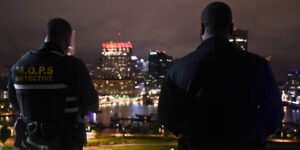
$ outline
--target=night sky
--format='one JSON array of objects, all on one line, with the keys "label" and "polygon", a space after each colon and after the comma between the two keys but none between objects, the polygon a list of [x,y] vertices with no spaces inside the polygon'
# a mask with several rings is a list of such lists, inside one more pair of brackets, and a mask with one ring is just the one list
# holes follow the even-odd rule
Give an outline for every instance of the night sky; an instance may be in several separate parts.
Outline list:
[{"label": "night sky", "polygon": [[[168,54],[176,58],[179,58],[195,50],[200,43],[200,18],[203,8],[212,1],[204,0],[48,0],[0,0],[0,67],[11,65],[26,52],[37,49],[43,41],[45,28],[48,20],[54,17],[61,17],[68,20],[76,31],[76,56],[80,58],[86,63],[93,63],[100,52],[101,43],[112,40],[123,41],[131,41],[133,45],[133,54],[147,59],[148,49],[153,49],[166,50]],[[226,0],[225,2],[231,6],[233,13],[233,20],[237,28],[240,28],[249,31],[249,51],[265,57],[271,55],[272,59],[271,65],[278,80],[284,80],[289,70],[295,68],[300,68],[300,0]],[[121,37],[117,38],[119,32],[121,33]]]}]

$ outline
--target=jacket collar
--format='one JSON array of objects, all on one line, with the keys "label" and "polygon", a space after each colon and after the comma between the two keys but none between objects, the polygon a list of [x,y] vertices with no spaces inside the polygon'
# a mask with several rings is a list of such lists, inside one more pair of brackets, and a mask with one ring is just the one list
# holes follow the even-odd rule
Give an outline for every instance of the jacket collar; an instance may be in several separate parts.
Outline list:
[{"label": "jacket collar", "polygon": [[223,37],[219,36],[216,36],[209,38],[203,41],[200,45],[200,47],[203,46],[208,45],[212,43],[229,43],[229,40]]},{"label": "jacket collar", "polygon": [[62,53],[60,54],[64,55],[64,53],[62,49],[60,47],[53,43],[49,42],[45,42],[40,46],[39,51],[48,51],[48,52],[52,51],[56,53]]}]

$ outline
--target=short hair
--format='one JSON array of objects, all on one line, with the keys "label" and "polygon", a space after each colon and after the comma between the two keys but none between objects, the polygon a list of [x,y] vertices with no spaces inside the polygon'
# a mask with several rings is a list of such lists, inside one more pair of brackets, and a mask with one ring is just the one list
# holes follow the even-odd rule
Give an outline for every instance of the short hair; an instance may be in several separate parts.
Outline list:
[{"label": "short hair", "polygon": [[232,24],[232,12],[230,7],[226,4],[222,2],[215,2],[211,3],[203,10],[201,18],[201,22],[208,28],[210,32],[215,33],[221,32],[225,30],[228,25]]},{"label": "short hair", "polygon": [[67,35],[72,33],[72,28],[70,24],[65,20],[61,18],[54,18],[50,20],[47,25],[46,29],[46,33],[49,39],[54,40],[60,39],[61,38]]}]

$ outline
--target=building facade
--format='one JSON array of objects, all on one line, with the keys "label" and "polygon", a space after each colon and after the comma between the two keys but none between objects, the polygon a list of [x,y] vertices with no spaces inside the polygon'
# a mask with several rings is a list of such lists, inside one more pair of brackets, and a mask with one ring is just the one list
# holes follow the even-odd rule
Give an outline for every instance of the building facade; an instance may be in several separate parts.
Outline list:
[{"label": "building facade", "polygon": [[288,74],[288,79],[286,89],[288,95],[288,99],[289,99],[294,102],[299,103],[300,103],[300,70],[293,69],[295,70],[291,70]]},{"label": "building facade", "polygon": [[165,78],[168,70],[171,66],[173,63],[173,59],[172,57],[167,55],[165,51],[154,50],[156,51],[149,50],[149,65],[148,76],[145,78],[144,85],[146,93],[146,100],[154,103],[158,103],[158,99],[160,94],[161,88]]},{"label": "building facade", "polygon": [[136,80],[139,83],[143,82],[145,77],[146,77],[148,73],[148,69],[149,61],[147,61],[143,59],[136,56],[132,56],[131,59],[131,64],[132,64],[131,68],[132,72],[130,73],[132,73],[131,78]]},{"label": "building facade", "polygon": [[149,53],[149,70],[148,74],[150,77],[154,77],[154,78],[159,80],[164,79],[167,73],[168,69],[173,63],[173,59],[172,57],[167,55],[166,52],[167,51],[162,51],[156,50],[154,51],[150,50]]},{"label": "building facade", "polygon": [[230,42],[237,47],[245,51],[249,50],[248,49],[248,31],[235,28],[234,28],[233,32],[230,36],[229,41]]},{"label": "building facade", "polygon": [[137,81],[129,79],[130,80],[98,80],[94,81],[95,89],[96,87],[97,92],[103,96],[106,95],[114,95],[112,96],[121,95],[126,95],[133,96],[133,97],[137,95],[139,91],[138,92],[137,85],[138,85]]},{"label": "building facade", "polygon": [[131,64],[132,48],[132,44],[129,42],[114,42],[112,41],[108,43],[102,43],[102,50],[100,56],[100,60],[99,72],[99,76],[100,80],[115,80],[130,79],[131,73]]}]

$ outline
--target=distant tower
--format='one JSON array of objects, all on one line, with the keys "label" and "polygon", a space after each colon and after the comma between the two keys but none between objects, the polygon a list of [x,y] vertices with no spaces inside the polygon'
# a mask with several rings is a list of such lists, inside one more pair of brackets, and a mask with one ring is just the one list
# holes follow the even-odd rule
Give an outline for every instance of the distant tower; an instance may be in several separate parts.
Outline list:
[{"label": "distant tower", "polygon": [[100,64],[101,70],[100,69],[101,78],[99,79],[106,80],[118,80],[129,79],[131,76],[131,67],[132,46],[131,42],[116,42],[110,41],[112,42],[106,42],[102,43],[102,51],[100,57]]},{"label": "distant tower", "polygon": [[148,57],[149,63],[149,70],[148,74],[155,78],[156,79],[165,79],[165,77],[169,68],[173,63],[173,59],[172,57],[167,55],[166,52],[167,51],[163,51],[155,50],[156,51],[149,50],[149,59]]},{"label": "distant tower", "polygon": [[66,54],[70,56],[72,55],[75,55],[75,37],[76,33],[75,35],[76,32],[77,31],[73,30],[71,38],[71,40],[68,53]]},{"label": "distant tower", "polygon": [[248,49],[248,31],[235,28],[234,28],[233,32],[230,36],[229,41],[230,42],[237,47],[245,51],[249,50]]},{"label": "distant tower", "polygon": [[288,96],[290,99],[298,104],[300,104],[300,69],[294,69],[292,70],[288,73],[288,75],[287,90]]}]

